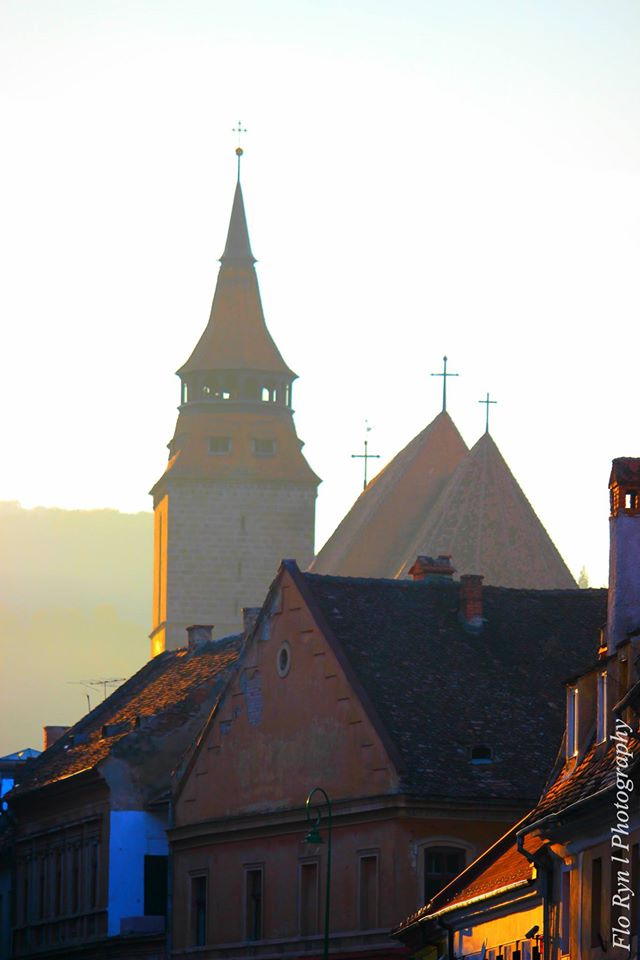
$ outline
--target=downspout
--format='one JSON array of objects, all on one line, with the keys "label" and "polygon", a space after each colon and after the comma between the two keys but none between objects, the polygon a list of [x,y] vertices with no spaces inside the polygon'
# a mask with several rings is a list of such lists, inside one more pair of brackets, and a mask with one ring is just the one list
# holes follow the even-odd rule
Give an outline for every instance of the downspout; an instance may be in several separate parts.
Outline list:
[{"label": "downspout", "polygon": [[[172,953],[173,940],[172,933],[173,907],[173,860],[172,843],[168,836],[167,867],[167,898],[165,943],[166,949],[166,960],[170,960]],[[168,832],[174,827],[175,823],[173,798],[170,794],[169,798],[167,832]]]},{"label": "downspout", "polygon": [[454,949],[454,931],[451,925],[447,923],[440,918],[438,921],[439,924],[448,935],[448,956],[449,960],[455,960]]},{"label": "downspout", "polygon": [[518,852],[528,860],[540,873],[540,891],[543,903],[543,928],[542,932],[543,956],[544,960],[550,960],[551,956],[550,949],[549,924],[550,902],[550,897],[551,885],[549,881],[552,876],[553,870],[553,866],[545,865],[536,859],[535,855],[528,853],[524,847],[524,834],[517,834],[517,846]]}]

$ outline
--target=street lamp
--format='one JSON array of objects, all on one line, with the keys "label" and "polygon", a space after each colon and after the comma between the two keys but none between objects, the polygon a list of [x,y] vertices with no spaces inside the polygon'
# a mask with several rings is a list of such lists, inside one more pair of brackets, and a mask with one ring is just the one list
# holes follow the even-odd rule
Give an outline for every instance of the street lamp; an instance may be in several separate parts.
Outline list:
[{"label": "street lamp", "polygon": [[327,809],[327,852],[325,906],[324,939],[323,960],[328,960],[329,944],[330,900],[332,836],[332,814],[331,803],[328,795],[322,787],[314,787],[307,796],[305,804],[307,821],[310,825],[310,829],[304,839],[305,843],[316,846],[324,843],[320,830],[322,802],[316,806],[312,806],[312,800],[315,794],[321,794]]}]

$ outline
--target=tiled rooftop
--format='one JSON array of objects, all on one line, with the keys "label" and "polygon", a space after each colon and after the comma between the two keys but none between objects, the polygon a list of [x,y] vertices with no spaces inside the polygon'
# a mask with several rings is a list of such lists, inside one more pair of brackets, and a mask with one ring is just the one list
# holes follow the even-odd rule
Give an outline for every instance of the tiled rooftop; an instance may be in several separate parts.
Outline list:
[{"label": "tiled rooftop", "polygon": [[[513,799],[534,804],[544,787],[560,744],[564,727],[565,693],[561,683],[568,673],[579,672],[592,661],[606,613],[606,590],[537,591],[487,587],[483,590],[485,624],[479,633],[463,623],[459,614],[459,583],[452,581],[419,582],[344,578],[303,575],[314,602],[341,646],[404,762],[404,787],[412,793],[440,797]],[[491,748],[491,763],[471,763],[471,749],[477,746]]]},{"label": "tiled rooftop", "polygon": [[139,778],[145,779],[145,758],[153,757],[153,781],[148,784],[149,790],[157,794],[168,786],[171,770],[202,724],[239,654],[241,636],[205,643],[192,652],[185,649],[165,652],[146,663],[137,673],[113,692],[106,700],[76,723],[57,741],[29,764],[29,773],[12,795],[18,796],[87,770],[95,769],[111,755],[137,763]]}]

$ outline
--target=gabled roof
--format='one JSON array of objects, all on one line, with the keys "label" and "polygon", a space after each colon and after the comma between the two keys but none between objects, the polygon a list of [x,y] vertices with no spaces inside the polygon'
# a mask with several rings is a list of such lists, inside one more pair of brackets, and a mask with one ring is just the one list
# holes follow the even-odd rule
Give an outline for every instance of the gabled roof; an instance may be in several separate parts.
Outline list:
[{"label": "gabled roof", "polygon": [[[606,590],[538,591],[488,587],[483,590],[485,624],[480,633],[473,632],[459,617],[459,584],[448,580],[419,582],[328,577],[309,573],[298,576],[305,598],[344,653],[405,765],[400,773],[406,792],[437,798],[513,800],[533,804],[539,796],[552,765],[564,725],[565,697],[562,681],[566,674],[590,661],[606,611]],[[471,749],[483,745],[492,750],[492,763],[471,763]]]},{"label": "gabled roof", "polygon": [[428,514],[448,479],[467,452],[467,447],[447,412],[442,412],[395,457],[368,485],[314,560],[310,568],[313,572],[345,576],[393,577],[404,560],[408,546],[417,528]]},{"label": "gabled roof", "polygon": [[148,662],[132,677],[113,692],[106,700],[80,720],[49,748],[29,763],[28,772],[10,796],[14,798],[81,773],[99,769],[111,756],[131,765],[144,795],[149,799],[168,787],[172,769],[203,723],[238,658],[242,637],[235,636],[203,644],[192,651],[185,649],[164,652]]},{"label": "gabled roof", "polygon": [[398,576],[405,576],[418,553],[452,553],[458,573],[482,573],[486,583],[509,587],[544,589],[572,588],[576,586],[574,579],[514,477],[491,436],[486,432],[458,466],[432,509],[421,521],[407,547]]},{"label": "gabled roof", "polygon": [[290,380],[296,376],[285,363],[266,326],[249,238],[241,187],[238,181],[235,193],[227,240],[217,281],[209,322],[188,360],[177,372],[182,377],[192,372],[239,371],[243,370],[277,374],[282,374]]}]

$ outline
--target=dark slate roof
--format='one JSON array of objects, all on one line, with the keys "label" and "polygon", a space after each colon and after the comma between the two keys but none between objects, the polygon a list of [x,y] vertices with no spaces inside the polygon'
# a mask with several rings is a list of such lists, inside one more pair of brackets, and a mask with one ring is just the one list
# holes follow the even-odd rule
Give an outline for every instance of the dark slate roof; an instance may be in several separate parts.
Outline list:
[{"label": "dark slate roof", "polygon": [[[570,672],[579,672],[592,661],[606,613],[607,590],[568,590],[542,591],[487,587],[483,591],[485,624],[480,632],[474,632],[459,616],[459,583],[447,579],[418,582],[329,577],[307,573],[303,575],[312,602],[337,640],[401,758],[404,790],[423,796],[477,799],[501,798],[536,803],[549,774],[563,734],[565,707],[563,680]],[[471,764],[469,751],[475,746],[490,746],[494,759],[490,764]]]},{"label": "dark slate roof", "polygon": [[99,768],[111,755],[130,764],[146,800],[156,796],[168,787],[172,769],[201,727],[238,658],[242,640],[240,635],[202,644],[192,651],[185,649],[164,652],[148,662],[97,707],[81,719],[50,747],[28,763],[28,773],[9,796],[14,798],[78,774]]}]

